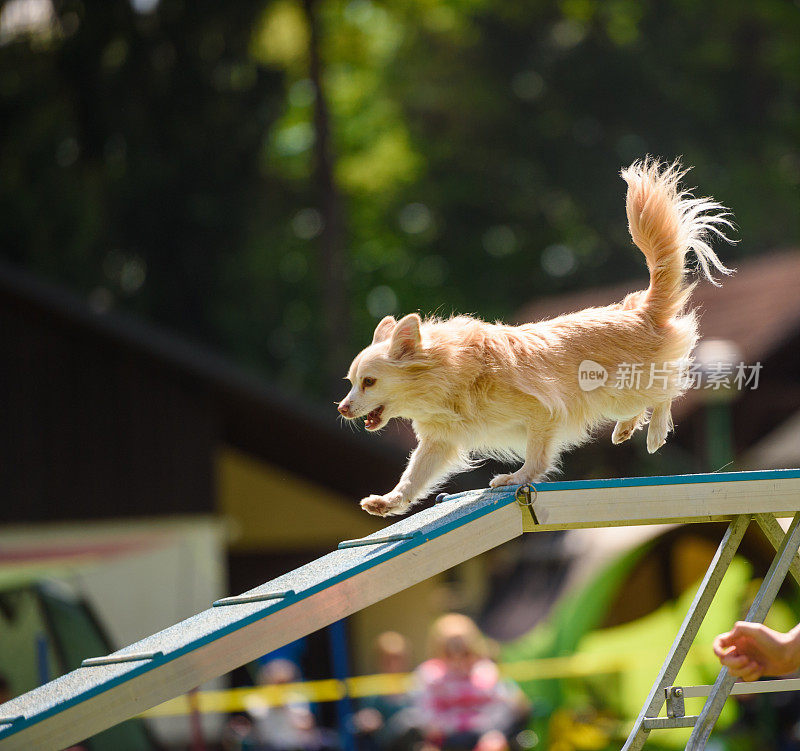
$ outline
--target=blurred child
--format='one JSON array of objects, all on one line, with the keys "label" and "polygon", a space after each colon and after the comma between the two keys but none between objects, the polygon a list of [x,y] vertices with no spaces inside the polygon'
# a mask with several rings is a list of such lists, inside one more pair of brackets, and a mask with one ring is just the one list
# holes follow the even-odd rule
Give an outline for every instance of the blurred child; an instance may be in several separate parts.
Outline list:
[{"label": "blurred child", "polygon": [[[318,727],[308,701],[305,697],[298,693],[287,696],[283,704],[274,706],[255,700],[247,707],[252,720],[252,730],[251,737],[252,747],[266,751],[331,751],[338,746],[336,734],[327,729]],[[289,660],[278,658],[268,662],[259,670],[259,684],[264,685],[284,685],[297,682],[301,677],[297,665]]]},{"label": "blurred child", "polygon": [[[365,698],[362,702],[362,708],[353,717],[355,729],[360,735],[364,748],[396,749],[406,747],[405,738],[409,730],[409,725],[406,710],[410,705],[410,698],[407,692],[398,684],[398,692]],[[380,634],[376,639],[375,648],[376,666],[378,672],[387,676],[403,676],[411,670],[410,649],[407,639],[397,632],[388,631]]]},{"label": "blurred child", "polygon": [[419,689],[415,701],[420,729],[429,745],[444,749],[461,749],[481,751],[503,751],[508,748],[508,737],[525,717],[529,709],[528,702],[517,686],[501,677],[496,663],[487,656],[486,642],[475,623],[463,614],[449,614],[439,618],[432,626],[428,648],[432,656],[415,671]]}]

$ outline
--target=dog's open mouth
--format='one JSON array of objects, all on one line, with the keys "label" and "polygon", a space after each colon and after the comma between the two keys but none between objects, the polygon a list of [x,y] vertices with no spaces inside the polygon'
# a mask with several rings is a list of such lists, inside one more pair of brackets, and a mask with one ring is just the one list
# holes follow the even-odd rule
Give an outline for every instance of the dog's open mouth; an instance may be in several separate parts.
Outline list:
[{"label": "dog's open mouth", "polygon": [[367,414],[364,421],[367,430],[376,430],[382,425],[382,414],[384,409],[384,405],[381,405],[374,409]]}]

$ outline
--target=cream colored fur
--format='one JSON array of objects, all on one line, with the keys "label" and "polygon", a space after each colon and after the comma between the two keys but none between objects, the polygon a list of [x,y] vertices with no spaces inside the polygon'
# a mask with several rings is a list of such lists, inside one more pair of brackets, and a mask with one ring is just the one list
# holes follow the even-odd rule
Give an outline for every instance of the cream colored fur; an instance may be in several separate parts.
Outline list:
[{"label": "cream colored fur", "polygon": [[[622,302],[519,326],[492,324],[467,316],[423,320],[416,314],[381,320],[371,344],[354,359],[347,376],[353,387],[338,408],[346,418],[367,417],[367,429],[378,430],[392,417],[410,418],[419,441],[397,486],[385,495],[371,495],[360,502],[368,513],[384,516],[404,513],[413,502],[428,495],[447,475],[468,466],[475,458],[491,456],[524,462],[518,471],[493,478],[492,486],[525,484],[540,479],[553,468],[561,452],[586,440],[594,429],[607,421],[617,421],[611,440],[619,444],[648,422],[647,448],[652,453],[663,445],[672,426],[669,404],[686,388],[679,375],[678,363],[687,361],[698,338],[695,311],[685,309],[693,285],[684,283],[685,255],[692,250],[706,276],[713,281],[711,270],[728,273],[707,242],[714,235],[724,238],[723,228],[730,225],[725,208],[708,198],[695,198],[677,185],[685,173],[677,162],[667,166],[648,158],[621,171],[628,186],[626,207],[631,237],[646,258],[651,280],[647,290],[628,295]],[[605,385],[590,391],[579,387],[579,366],[589,359],[609,373]],[[638,386],[616,387],[625,377],[625,364],[641,364],[642,376]],[[650,379],[651,367],[659,377]]]}]

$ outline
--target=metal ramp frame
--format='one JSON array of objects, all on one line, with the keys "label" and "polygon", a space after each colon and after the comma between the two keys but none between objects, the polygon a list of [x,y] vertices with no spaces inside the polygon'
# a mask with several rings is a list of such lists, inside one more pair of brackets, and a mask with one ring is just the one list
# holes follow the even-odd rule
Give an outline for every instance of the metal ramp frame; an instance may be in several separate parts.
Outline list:
[{"label": "metal ramp frame", "polygon": [[[699,718],[684,716],[681,699],[704,687],[677,687],[672,684],[748,524],[754,517],[776,547],[776,557],[747,619],[762,620],[789,569],[800,583],[800,469],[605,480],[543,483],[534,487],[477,490],[444,497],[438,505],[414,514],[367,538],[341,543],[339,549],[244,594],[219,600],[205,611],[106,657],[87,659],[80,668],[0,706],[0,750],[55,751],[78,742],[298,638],[518,536],[524,532],[679,522],[727,521],[731,522],[624,748],[628,751],[642,747],[652,729],[695,726],[687,748],[702,749],[734,682],[723,668]],[[775,517],[795,517],[785,536]],[[666,703],[669,717],[656,717]]]}]

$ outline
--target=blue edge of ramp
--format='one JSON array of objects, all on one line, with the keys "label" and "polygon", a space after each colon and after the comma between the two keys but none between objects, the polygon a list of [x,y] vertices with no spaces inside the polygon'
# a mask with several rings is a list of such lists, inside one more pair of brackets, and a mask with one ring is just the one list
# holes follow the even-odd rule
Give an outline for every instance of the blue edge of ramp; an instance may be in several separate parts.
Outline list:
[{"label": "blue edge of ramp", "polygon": [[[253,595],[280,592],[287,594],[281,598],[241,604],[231,607],[212,607],[190,618],[118,651],[114,656],[137,653],[156,653],[154,658],[78,669],[10,701],[0,708],[0,742],[55,715],[161,666],[337,584],[515,502],[514,487],[491,490],[469,491],[445,497],[441,503],[411,515],[369,536],[373,538],[400,535],[404,538],[372,545],[341,548],[244,594]],[[582,490],[664,485],[800,478],[800,470],[768,470],[762,471],[543,483],[536,486],[538,494],[554,490]]]}]

